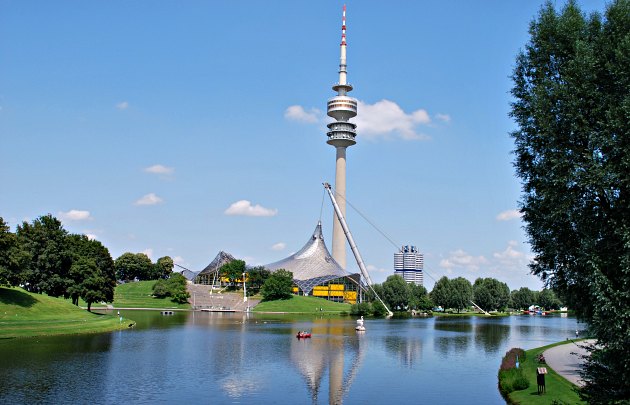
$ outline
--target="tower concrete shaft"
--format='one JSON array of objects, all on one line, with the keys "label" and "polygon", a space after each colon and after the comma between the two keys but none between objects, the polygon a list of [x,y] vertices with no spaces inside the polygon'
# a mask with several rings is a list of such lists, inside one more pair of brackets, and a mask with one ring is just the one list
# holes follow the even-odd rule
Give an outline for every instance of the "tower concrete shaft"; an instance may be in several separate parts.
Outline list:
[{"label": "tower concrete shaft", "polygon": [[[349,120],[357,115],[357,100],[347,95],[353,88],[347,81],[346,48],[346,7],[344,4],[342,19],[342,34],[340,50],[339,81],[332,88],[338,94],[327,101],[327,115],[336,120],[326,126],[330,129],[327,133],[328,138],[327,143],[336,148],[336,160],[335,193],[343,216],[345,216],[346,198],[346,148],[355,144],[356,130],[356,125]],[[332,256],[342,267],[346,269],[346,259],[345,238],[342,227],[335,213],[333,223]]]}]

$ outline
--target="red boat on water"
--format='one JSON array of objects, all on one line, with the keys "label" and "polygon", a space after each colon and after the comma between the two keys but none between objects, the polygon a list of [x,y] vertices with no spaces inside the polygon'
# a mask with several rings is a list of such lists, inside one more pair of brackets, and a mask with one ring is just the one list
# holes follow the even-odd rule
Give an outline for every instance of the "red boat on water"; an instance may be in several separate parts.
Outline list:
[{"label": "red boat on water", "polygon": [[301,331],[297,333],[296,336],[298,339],[305,338],[311,338],[311,333],[305,332],[306,331]]}]

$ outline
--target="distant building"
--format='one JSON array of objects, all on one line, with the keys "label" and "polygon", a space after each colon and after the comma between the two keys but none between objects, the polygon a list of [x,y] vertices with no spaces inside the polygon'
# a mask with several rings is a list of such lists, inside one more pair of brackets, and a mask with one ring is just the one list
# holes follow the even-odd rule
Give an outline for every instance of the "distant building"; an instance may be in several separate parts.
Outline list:
[{"label": "distant building", "polygon": [[423,255],[417,251],[417,247],[408,245],[402,247],[399,252],[394,254],[394,265],[395,275],[401,276],[407,283],[413,283],[417,285],[423,285]]}]

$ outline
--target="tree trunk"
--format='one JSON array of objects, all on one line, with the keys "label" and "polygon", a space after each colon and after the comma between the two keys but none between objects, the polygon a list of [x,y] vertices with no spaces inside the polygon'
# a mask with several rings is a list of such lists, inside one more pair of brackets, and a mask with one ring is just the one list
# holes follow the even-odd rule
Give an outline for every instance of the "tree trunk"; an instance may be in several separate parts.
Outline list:
[{"label": "tree trunk", "polygon": [[88,312],[91,312],[91,301],[88,301],[87,304],[87,308]]}]

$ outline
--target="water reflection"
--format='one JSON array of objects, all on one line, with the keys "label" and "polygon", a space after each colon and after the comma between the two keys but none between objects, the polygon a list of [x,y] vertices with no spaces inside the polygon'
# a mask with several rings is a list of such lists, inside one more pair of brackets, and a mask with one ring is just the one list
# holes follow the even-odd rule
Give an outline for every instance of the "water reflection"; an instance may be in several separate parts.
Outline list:
[{"label": "water reflection", "polygon": [[328,379],[328,404],[342,404],[344,397],[347,393],[362,363],[364,350],[364,334],[355,332],[353,325],[339,320],[319,320],[314,322],[312,329],[313,339],[300,339],[294,338],[291,343],[290,356],[292,363],[299,371],[305,380],[313,403],[317,403],[327,373]]},{"label": "water reflection", "polygon": [[498,351],[498,348],[503,346],[510,336],[510,325],[503,323],[503,319],[477,319],[474,328],[475,344],[477,348],[482,348],[487,353],[494,353]]},{"label": "water reflection", "polygon": [[384,345],[387,351],[395,357],[404,366],[412,368],[415,363],[420,360],[422,352],[422,340],[416,337],[396,336],[386,336],[384,339]]}]

